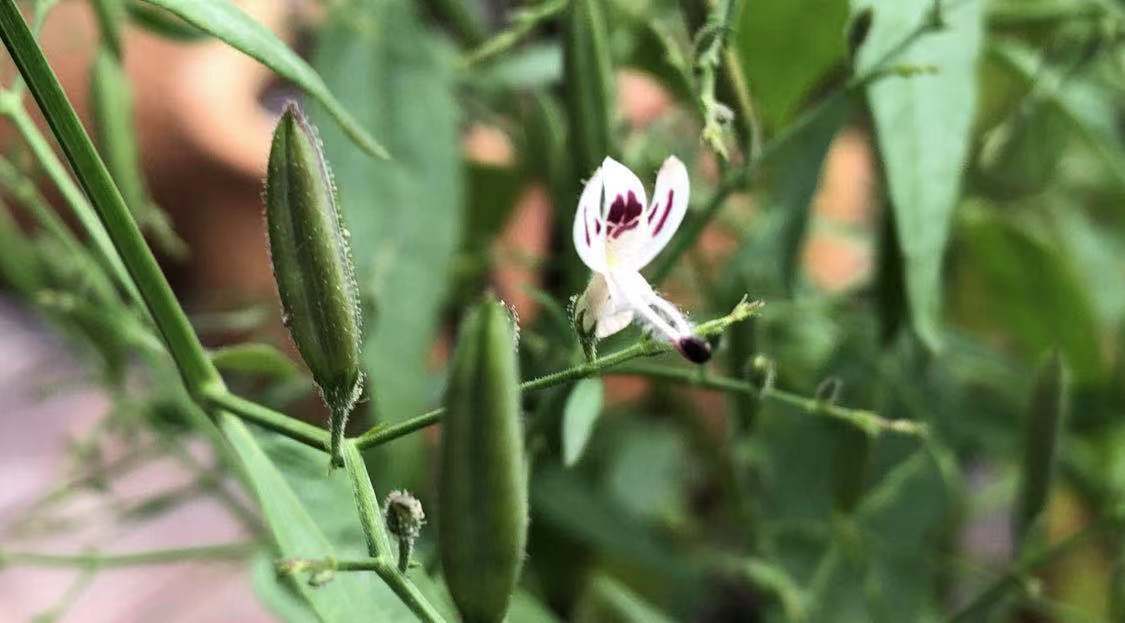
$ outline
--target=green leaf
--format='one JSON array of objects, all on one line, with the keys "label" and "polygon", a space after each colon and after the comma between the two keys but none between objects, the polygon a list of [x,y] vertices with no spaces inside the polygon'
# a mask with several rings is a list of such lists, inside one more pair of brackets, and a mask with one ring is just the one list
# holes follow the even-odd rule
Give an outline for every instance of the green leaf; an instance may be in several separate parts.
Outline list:
[{"label": "green leaf", "polygon": [[[327,473],[322,454],[283,437],[266,437],[279,463],[285,466],[286,474],[282,473],[245,424],[233,415],[222,413],[219,417],[219,426],[241,460],[252,489],[259,503],[281,558],[367,557],[361,536],[357,541],[351,532],[359,532],[349,481],[342,469]],[[304,578],[295,578],[294,587],[306,599],[322,622],[352,622],[358,617],[390,622],[397,621],[414,622],[414,616],[392,591],[373,574],[355,573],[340,573],[330,582],[318,588],[311,588]]]},{"label": "green leaf", "polygon": [[[888,65],[935,66],[937,71],[908,77],[885,77],[870,84],[866,90],[874,118],[904,263],[904,273],[912,328],[930,348],[940,346],[940,327],[942,264],[967,155],[976,98],[976,66],[983,39],[981,0],[968,0],[957,3],[941,3],[945,27],[924,32],[901,52],[886,59]],[[928,19],[934,0],[852,0],[853,12],[870,5],[875,12],[871,33],[859,53],[857,72],[870,71],[898,48],[905,37]]]},{"label": "green leaf", "polygon": [[152,201],[142,170],[133,118],[134,114],[132,88],[118,56],[103,47],[96,57],[91,74],[90,90],[91,108],[97,121],[95,126],[97,142],[104,160],[122,196],[138,224],[151,235],[161,250],[174,257],[183,258],[188,252],[186,244],[173,230],[168,215]]},{"label": "green leaf", "polygon": [[961,323],[975,330],[1002,335],[1023,355],[1036,358],[1046,351],[1057,348],[1063,353],[1078,385],[1099,381],[1105,373],[1096,314],[1085,286],[1075,273],[1068,258],[1029,228],[980,209],[970,209],[965,218],[959,220],[957,234],[960,250],[955,264],[952,308]]},{"label": "green leaf", "polygon": [[[327,81],[365,126],[383,136],[396,157],[393,162],[367,160],[336,128],[320,124],[326,156],[333,166],[342,211],[350,227],[361,293],[374,299],[375,314],[367,314],[365,356],[376,414],[389,422],[414,416],[424,408],[430,395],[427,361],[437,319],[447,292],[451,263],[462,228],[463,176],[452,66],[455,59],[423,26],[411,1],[391,0],[377,3],[353,2],[332,13],[321,35],[315,63]],[[313,109],[312,118],[323,117],[323,110]],[[394,469],[407,468],[406,463],[396,461]]]},{"label": "green leaf", "polygon": [[[801,250],[806,237],[810,215],[810,205],[820,180],[821,170],[831,142],[850,117],[852,110],[852,100],[849,93],[840,93],[824,102],[808,113],[804,121],[793,129],[792,137],[782,143],[779,152],[771,159],[770,173],[772,177],[770,191],[771,223],[775,228],[781,261],[782,279],[791,291],[799,278]],[[777,254],[771,260],[776,263]]]},{"label": "green leaf", "polygon": [[842,63],[845,57],[844,28],[848,13],[848,0],[795,0],[787,2],[745,2],[736,30],[732,34],[732,43],[740,57],[754,91],[756,107],[766,128],[781,128],[795,113],[804,99],[830,69]]},{"label": "green leaf", "polygon": [[310,66],[266,28],[248,16],[229,0],[145,0],[152,4],[169,11],[193,26],[200,28],[265,65],[281,76],[293,82],[322,104],[351,140],[368,154],[382,158],[388,158],[386,150],[368,133],[336,98],[322,79]]},{"label": "green leaf", "polygon": [[562,422],[562,445],[564,464],[569,467],[574,465],[581,457],[591,436],[595,425],[602,412],[604,387],[601,378],[587,378],[576,383],[565,404]]},{"label": "green leaf", "polygon": [[259,374],[280,379],[287,379],[299,373],[299,368],[291,359],[275,347],[264,343],[245,343],[213,349],[209,353],[212,363],[222,371],[250,374]]}]

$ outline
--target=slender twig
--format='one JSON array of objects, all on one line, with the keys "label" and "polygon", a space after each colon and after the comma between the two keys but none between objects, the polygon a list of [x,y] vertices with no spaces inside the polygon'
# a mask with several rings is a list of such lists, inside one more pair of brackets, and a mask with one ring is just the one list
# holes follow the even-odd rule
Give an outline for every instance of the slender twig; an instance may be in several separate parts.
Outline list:
[{"label": "slender twig", "polygon": [[724,206],[727,199],[734,193],[747,187],[764,165],[784,151],[791,141],[798,137],[824,113],[831,110],[840,97],[848,98],[872,82],[888,75],[896,75],[901,72],[888,64],[919,38],[935,28],[933,21],[927,18],[905,35],[903,39],[884,54],[864,72],[853,77],[842,87],[815,107],[801,115],[795,122],[762,146],[759,157],[749,160],[745,166],[734,169],[722,179],[703,209],[685,222],[677,236],[673,237],[666,248],[657,259],[651,272],[651,281],[658,282],[667,276],[682,254],[692,247],[709,224]]},{"label": "slender twig", "polygon": [[655,364],[640,363],[605,371],[606,375],[635,375],[674,381],[705,389],[750,395],[783,404],[808,414],[842,420],[874,436],[886,432],[925,438],[929,431],[924,423],[905,420],[890,420],[870,411],[842,407],[774,388],[760,388],[748,382],[732,378],[700,373],[696,370]]},{"label": "slender twig", "polygon": [[346,469],[350,478],[360,521],[369,554],[373,557],[370,562],[371,568],[420,619],[428,623],[444,622],[444,618],[429,602],[421,592],[397,567],[391,545],[365,463],[355,443],[347,440],[343,449]]},{"label": "slender twig", "polygon": [[[520,383],[520,390],[526,392],[535,391],[602,374],[607,369],[638,357],[662,354],[672,349],[670,344],[650,338],[645,338],[630,346],[588,362]],[[444,408],[438,408],[395,425],[377,425],[354,439],[359,449],[376,446],[437,423],[444,414]],[[696,334],[706,337],[721,334],[731,325],[756,315],[762,306],[762,302],[749,302],[744,300],[728,315],[696,326]]]},{"label": "slender twig", "polygon": [[1121,520],[1110,518],[1104,518],[1089,525],[1059,542],[1022,558],[1011,565],[1009,569],[974,597],[966,604],[946,619],[948,623],[981,620],[986,610],[996,603],[1011,590],[1020,586],[1028,574],[1057,560],[1075,549],[1084,545],[1097,538],[1108,530],[1121,528]]},{"label": "slender twig", "polygon": [[94,552],[79,554],[51,554],[32,552],[0,551],[0,567],[11,565],[51,567],[108,568],[175,563],[187,561],[212,560],[244,560],[260,546],[254,542],[238,542],[225,544],[157,550],[118,554],[109,554]]},{"label": "slender twig", "polygon": [[512,24],[508,29],[496,34],[470,52],[466,54],[462,61],[462,68],[466,69],[485,62],[509,50],[520,42],[538,26],[562,13],[567,7],[569,0],[546,0],[538,5],[518,10],[512,15]]},{"label": "slender twig", "polygon": [[326,451],[328,443],[328,435],[327,431],[249,400],[240,397],[231,393],[224,388],[216,387],[202,393],[202,398],[213,407],[224,409],[245,420],[316,449]]},{"label": "slender twig", "polygon": [[40,131],[24,107],[20,96],[10,91],[0,92],[0,115],[9,119],[51,181],[57,188],[93,244],[99,256],[114,277],[136,302],[141,302],[140,295],[112,241],[86,197],[75,183],[45,137]]}]

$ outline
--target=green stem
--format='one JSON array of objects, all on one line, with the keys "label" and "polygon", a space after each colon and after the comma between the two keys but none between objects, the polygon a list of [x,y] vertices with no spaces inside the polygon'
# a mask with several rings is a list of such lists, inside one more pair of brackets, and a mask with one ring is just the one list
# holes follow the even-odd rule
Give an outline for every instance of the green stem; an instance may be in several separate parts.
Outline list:
[{"label": "green stem", "polygon": [[279,412],[231,393],[223,387],[213,386],[199,394],[206,404],[229,411],[242,419],[321,451],[327,451],[329,436],[325,430]]},{"label": "green stem", "polygon": [[852,77],[843,87],[816,106],[802,115],[783,131],[762,146],[759,156],[748,161],[745,166],[736,169],[722,179],[705,206],[697,215],[686,220],[677,235],[671,239],[666,248],[654,263],[651,273],[651,281],[657,283],[664,279],[679,260],[680,256],[693,246],[707,226],[721,210],[730,195],[747,187],[762,167],[783,152],[790,142],[801,135],[803,130],[812,124],[823,114],[830,111],[838,98],[851,96],[872,82],[894,72],[889,63],[917,39],[935,28],[929,20],[924,20],[863,73]]},{"label": "green stem", "polygon": [[[223,381],[210,361],[139,230],[114,183],[13,0],[1,0],[0,5],[0,36],[52,129],[65,155],[105,228],[101,235],[93,234],[96,246],[110,261],[116,272],[123,261],[134,286],[129,291],[139,291],[181,373],[185,385],[191,395],[199,395],[204,388],[223,385]],[[9,99],[4,111],[13,121],[64,194],[68,192],[69,179],[22,106],[13,106]],[[92,221],[87,228],[92,232],[101,230]],[[79,210],[79,218],[88,220],[89,213]]]},{"label": "green stem", "polygon": [[47,139],[39,130],[23,105],[21,97],[11,92],[0,93],[0,114],[9,119],[53,184],[57,187],[81,226],[89,237],[99,256],[114,277],[136,302],[140,303],[142,299],[111,239],[89,203],[51,147]]},{"label": "green stem", "polygon": [[918,437],[927,437],[928,429],[924,423],[907,420],[888,420],[871,411],[842,407],[774,388],[761,389],[748,382],[727,377],[702,374],[697,370],[652,364],[636,364],[608,371],[608,375],[634,375],[674,381],[705,389],[750,395],[789,406],[805,413],[843,421],[870,434],[876,435],[886,432]]},{"label": "green stem", "polygon": [[420,591],[397,567],[391,546],[365,463],[355,442],[348,440],[343,444],[345,466],[351,481],[356,504],[368,551],[373,558],[370,562],[371,568],[421,620],[429,623],[444,622],[443,618]]},{"label": "green stem", "polygon": [[562,13],[568,5],[569,0],[546,0],[536,6],[520,10],[513,17],[513,22],[510,28],[495,35],[464,56],[461,67],[468,68],[484,62],[504,53],[519,43],[540,24],[553,18]]},{"label": "green stem", "polygon": [[1102,519],[1055,544],[1025,557],[1013,564],[1011,568],[973,598],[965,605],[946,619],[947,623],[983,620],[987,610],[1002,598],[1011,590],[1019,586],[1028,574],[1057,560],[1073,550],[1086,544],[1098,537],[1108,530],[1120,527],[1120,520]]},{"label": "green stem", "polygon": [[[672,350],[672,346],[666,342],[645,338],[630,346],[603,357],[521,383],[520,388],[522,392],[535,391],[601,374],[605,370],[635,358],[660,354]],[[437,423],[444,413],[444,408],[438,408],[392,426],[377,425],[355,438],[356,447],[363,449],[379,445]],[[759,302],[748,302],[743,300],[726,316],[703,323],[696,327],[696,334],[705,337],[721,334],[732,324],[743,321],[757,314],[763,304]]]},{"label": "green stem", "polygon": [[187,561],[212,560],[238,560],[245,559],[259,547],[252,541],[226,544],[157,550],[123,554],[103,554],[99,553],[71,554],[50,554],[27,552],[0,552],[0,567],[12,565],[52,567],[108,568],[177,563]]}]

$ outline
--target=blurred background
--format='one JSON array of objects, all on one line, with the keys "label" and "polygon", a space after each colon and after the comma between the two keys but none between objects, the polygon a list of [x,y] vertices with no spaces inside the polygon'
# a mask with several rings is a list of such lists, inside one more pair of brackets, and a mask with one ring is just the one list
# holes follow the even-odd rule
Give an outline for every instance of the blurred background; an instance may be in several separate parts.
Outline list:
[{"label": "blurred background", "polygon": [[[463,305],[489,287],[515,307],[525,379],[581,360],[566,308],[588,279],[568,241],[578,189],[605,153],[621,158],[650,188],[660,161],[673,153],[689,164],[698,241],[653,283],[698,321],[725,314],[744,294],[766,303],[763,314],[724,335],[709,373],[759,387],[767,372],[778,389],[815,400],[802,406],[750,392],[726,393],[653,378],[642,369],[526,397],[533,516],[529,558],[510,621],[1125,621],[1124,543],[1125,411],[1125,159],[1120,106],[1125,88],[1125,6],[1114,0],[583,0],[535,2],[496,0],[241,0],[235,4],[308,60],[343,103],[395,157],[387,163],[364,156],[303,90],[229,45],[145,2],[123,2],[115,33],[97,1],[22,2],[29,19],[44,18],[41,39],[48,58],[102,152],[213,358],[237,390],[314,423],[328,418],[282,326],[265,239],[261,194],[270,137],[284,101],[301,100],[319,127],[352,237],[368,319],[366,358],[373,389],[353,419],[354,432],[421,413],[440,400],[452,331]],[[28,117],[0,104],[0,277],[0,620],[79,621],[309,620],[274,574],[259,512],[189,414],[175,372],[115,308],[97,302],[87,236],[72,207],[83,200],[51,170],[33,137],[51,137],[28,96]],[[435,428],[371,453],[376,490],[410,488],[433,519]],[[830,402],[928,426],[927,437],[864,430],[821,412]],[[203,561],[95,563],[102,554],[201,547]],[[312,492],[319,468],[280,445],[270,454]],[[427,527],[417,557],[435,574],[434,531]],[[639,336],[632,330],[600,348],[607,353]],[[4,85],[15,85],[15,70],[5,55]],[[115,45],[118,71],[100,64]]]}]

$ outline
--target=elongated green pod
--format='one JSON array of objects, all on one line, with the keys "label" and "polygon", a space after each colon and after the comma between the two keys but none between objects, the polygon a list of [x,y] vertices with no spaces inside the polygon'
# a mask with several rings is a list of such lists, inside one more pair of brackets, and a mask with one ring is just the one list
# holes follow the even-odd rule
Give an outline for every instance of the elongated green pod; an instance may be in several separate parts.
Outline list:
[{"label": "elongated green pod", "polygon": [[93,0],[92,4],[101,35],[103,46],[109,50],[119,60],[122,56],[121,34],[122,24],[126,16],[125,6],[123,0]]},{"label": "elongated green pod", "polygon": [[1066,369],[1059,352],[1050,355],[1038,369],[1033,387],[1025,425],[1025,442],[1019,494],[1013,519],[1013,526],[1018,546],[1024,547],[1035,537],[1032,531],[1046,506],[1057,459],[1059,440],[1063,430],[1068,400]]},{"label": "elongated green pod", "polygon": [[91,70],[90,103],[95,119],[96,140],[101,154],[128,207],[141,228],[149,234],[162,251],[174,257],[187,256],[187,246],[175,233],[167,216],[152,200],[142,172],[133,115],[132,86],[126,75],[118,53],[103,46],[99,51]]},{"label": "elongated green pod", "polygon": [[346,230],[339,212],[330,172],[313,129],[294,104],[290,104],[285,110],[275,131],[269,159],[265,194],[270,253],[284,315],[283,319],[331,414],[330,454],[333,465],[343,465],[340,450],[347,418],[361,393],[363,378],[361,367],[361,314]]},{"label": "elongated green pod", "polygon": [[[583,181],[593,174],[606,156],[618,156],[613,139],[614,84],[613,67],[609,49],[604,7],[605,0],[571,0],[564,22],[564,64],[566,123],[570,164],[568,185],[562,196],[572,198],[560,204],[560,197],[555,197],[559,223],[570,223],[573,198],[581,192]],[[588,270],[574,254],[569,254],[562,270],[565,277],[564,286],[568,292],[583,289],[588,279]]]},{"label": "elongated green pod", "polygon": [[528,519],[527,481],[520,411],[519,377],[512,327],[507,308],[491,297],[473,308],[462,323],[446,396],[440,475],[440,549],[445,580],[465,623],[498,623],[503,619],[522,566]]},{"label": "elongated green pod", "polygon": [[613,89],[613,68],[610,56],[602,0],[572,0],[566,17],[564,48],[564,67],[566,83],[566,101],[571,130],[572,152],[574,160],[574,174],[583,177],[591,175],[605,157],[614,154],[612,139]]}]

